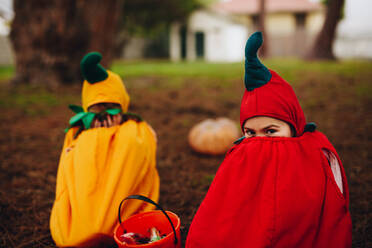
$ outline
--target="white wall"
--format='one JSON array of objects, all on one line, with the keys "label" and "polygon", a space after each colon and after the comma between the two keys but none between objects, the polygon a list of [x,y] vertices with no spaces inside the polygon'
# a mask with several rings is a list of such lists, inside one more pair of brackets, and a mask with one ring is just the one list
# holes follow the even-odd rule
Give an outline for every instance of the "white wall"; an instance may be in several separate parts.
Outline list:
[{"label": "white wall", "polygon": [[[206,11],[197,11],[190,16],[188,25],[187,52],[187,60],[193,60],[196,58],[195,43],[195,32],[203,32],[205,36],[204,51],[204,60],[212,62],[233,62],[242,61],[244,58],[244,48],[246,40],[248,37],[248,30],[244,25],[227,17],[222,14],[217,14]],[[177,38],[173,38],[173,42],[177,42]],[[172,49],[175,50],[175,45],[171,45]]]},{"label": "white wall", "polygon": [[286,36],[291,34],[295,31],[296,27],[296,21],[295,16],[291,13],[275,13],[273,14],[267,14],[265,20],[265,26],[268,33],[275,36]]},{"label": "white wall", "polygon": [[12,1],[10,0],[0,0],[0,13],[1,11],[2,15],[0,18],[0,65],[9,65],[14,63],[14,57],[12,49],[10,40],[9,39],[10,26],[11,18],[12,20],[14,14],[12,8]]},{"label": "white wall", "polygon": [[230,26],[225,28],[223,33],[224,33],[225,42],[224,43],[225,47],[224,52],[225,50],[225,56],[216,61],[238,62],[244,60],[244,55],[245,57],[244,51],[246,40],[247,40],[249,35],[248,33],[248,29],[245,27],[241,25],[232,25]]},{"label": "white wall", "polygon": [[8,36],[6,36],[0,35],[0,65],[10,65],[14,63],[14,57],[10,41]]},{"label": "white wall", "polygon": [[181,46],[180,27],[181,25],[178,23],[173,23],[170,28],[169,51],[170,59],[173,61],[179,61],[181,58]]},{"label": "white wall", "polygon": [[325,12],[321,11],[317,11],[315,12],[309,13],[306,18],[306,29],[309,34],[316,35],[321,29],[323,25],[325,17]]}]

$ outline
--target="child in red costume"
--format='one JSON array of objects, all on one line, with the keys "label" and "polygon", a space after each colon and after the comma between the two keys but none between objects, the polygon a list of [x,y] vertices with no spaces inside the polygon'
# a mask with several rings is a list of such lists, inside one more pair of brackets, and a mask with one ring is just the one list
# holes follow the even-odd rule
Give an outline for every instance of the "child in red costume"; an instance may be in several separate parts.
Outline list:
[{"label": "child in red costume", "polygon": [[351,247],[351,220],[349,210],[349,193],[344,170],[335,149],[323,134],[315,130],[315,124],[306,124],[305,117],[294,92],[289,84],[273,71],[267,69],[257,58],[257,51],[262,43],[262,34],[258,32],[250,36],[245,49],[246,57],[245,92],[241,104],[240,123],[245,136],[228,152],[192,222],[186,242],[186,248],[205,248],[284,247],[307,247],[332,248]]}]

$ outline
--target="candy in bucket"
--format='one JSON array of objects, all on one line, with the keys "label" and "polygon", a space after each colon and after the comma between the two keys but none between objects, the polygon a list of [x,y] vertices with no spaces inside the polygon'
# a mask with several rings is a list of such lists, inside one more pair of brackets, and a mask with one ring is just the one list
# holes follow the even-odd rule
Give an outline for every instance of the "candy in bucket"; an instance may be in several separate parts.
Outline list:
[{"label": "candy in bucket", "polygon": [[[181,248],[180,235],[180,220],[177,215],[169,211],[164,211],[162,207],[147,197],[139,195],[131,195],[122,200],[119,206],[118,217],[119,223],[116,227],[114,233],[114,238],[119,247],[129,247],[174,248]],[[121,219],[121,210],[123,202],[130,199],[135,199],[144,201],[154,205],[161,210],[157,210],[140,213],[132,216],[122,222]]]}]

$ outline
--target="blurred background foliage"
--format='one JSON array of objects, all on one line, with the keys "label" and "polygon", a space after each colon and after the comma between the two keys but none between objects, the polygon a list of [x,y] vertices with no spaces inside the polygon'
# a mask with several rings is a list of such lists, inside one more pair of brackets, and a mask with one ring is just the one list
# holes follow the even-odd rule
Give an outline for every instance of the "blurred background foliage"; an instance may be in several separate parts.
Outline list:
[{"label": "blurred background foliage", "polygon": [[124,47],[130,38],[134,36],[143,37],[150,41],[149,44],[144,53],[145,57],[169,57],[169,40],[168,33],[170,24],[175,21],[184,22],[189,15],[193,11],[213,1],[214,0],[185,0],[181,1],[165,0],[130,0],[124,2],[122,12],[123,13],[122,17],[119,21],[119,30],[115,40],[116,48],[116,54],[120,56]]},{"label": "blurred background foliage", "polygon": [[[79,62],[83,55],[90,51],[98,51],[104,55],[101,63],[105,66],[109,66],[113,60],[123,55],[123,49],[133,37],[141,37],[146,39],[145,44],[144,57],[169,58],[169,30],[172,23],[184,24],[188,16],[194,11],[216,0],[185,0],[181,1],[167,0],[111,0],[103,1],[97,0],[83,1],[67,0],[63,2],[46,0],[36,0],[30,1],[14,0],[14,18],[11,25],[10,37],[15,55],[15,72],[11,82],[15,84],[29,84],[43,85],[50,87],[55,87],[61,84],[72,84],[82,81],[79,72]],[[316,40],[313,47],[308,53],[308,59],[335,59],[332,50],[336,26],[340,18],[340,10],[343,6],[344,0],[329,0],[324,25]],[[261,20],[265,14],[264,0],[260,0],[261,7],[258,12]],[[264,24],[262,30],[265,35]],[[265,44],[270,41],[266,40]]]},{"label": "blurred background foliage", "polygon": [[204,2],[199,0],[185,0],[181,1],[167,0],[130,0],[123,3],[123,14],[120,22],[120,29],[125,31],[131,35],[138,35],[146,37],[150,37],[155,35],[167,28],[171,22],[177,21],[185,21],[188,15],[194,10],[203,6]]}]

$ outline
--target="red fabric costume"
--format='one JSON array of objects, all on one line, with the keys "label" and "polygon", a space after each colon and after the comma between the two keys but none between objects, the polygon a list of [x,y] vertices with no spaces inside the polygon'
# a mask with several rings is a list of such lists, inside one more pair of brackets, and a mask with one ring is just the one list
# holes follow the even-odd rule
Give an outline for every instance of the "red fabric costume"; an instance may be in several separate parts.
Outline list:
[{"label": "red fabric costume", "polygon": [[[186,248],[203,248],[286,247],[318,247],[332,248],[351,247],[351,220],[349,210],[349,199],[345,173],[340,160],[335,149],[324,135],[314,130],[307,131],[305,117],[296,97],[290,85],[274,72],[266,70],[271,74],[267,81],[262,85],[250,90],[246,90],[243,97],[241,107],[241,126],[249,118],[256,116],[269,116],[285,121],[291,125],[295,131],[295,137],[259,137],[247,138],[232,148],[227,154],[194,218],[189,230],[186,244]],[[338,187],[326,156],[324,156],[324,150],[335,154],[341,170],[343,193]],[[254,33],[255,38],[262,38],[260,33]]]}]

